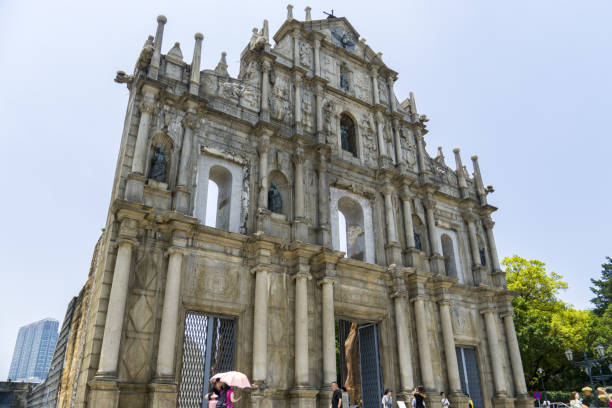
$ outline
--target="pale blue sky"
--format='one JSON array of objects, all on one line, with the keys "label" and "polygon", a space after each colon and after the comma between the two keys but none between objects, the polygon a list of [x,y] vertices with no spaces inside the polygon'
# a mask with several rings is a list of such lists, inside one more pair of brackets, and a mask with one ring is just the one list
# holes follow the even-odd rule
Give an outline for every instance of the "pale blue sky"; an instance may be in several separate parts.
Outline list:
[{"label": "pale blue sky", "polygon": [[[414,91],[418,108],[430,118],[427,150],[434,155],[438,145],[443,146],[449,164],[453,167],[452,148],[461,147],[463,160],[471,171],[470,155],[479,155],[485,184],[493,184],[496,190],[488,200],[501,209],[494,215],[496,236],[500,257],[516,254],[545,261],[548,267],[562,274],[571,286],[562,299],[584,308],[591,297],[588,278],[598,276],[605,255],[612,255],[609,235],[612,230],[610,174],[612,91],[612,1],[515,0],[511,1],[443,1],[417,0],[361,2],[327,1],[294,2],[296,18],[303,19],[305,5],[311,5],[313,19],[323,18],[322,10],[334,9],[337,16],[345,16],[374,49],[382,52],[384,61],[400,74],[395,88],[400,101]],[[194,32],[204,33],[203,68],[214,68],[222,51],[227,51],[231,75],[237,75],[239,54],[249,40],[252,28],[267,18],[274,33],[286,16],[286,2],[202,1],[54,1],[0,0],[0,110],[2,143],[0,212],[4,215],[0,237],[0,379],[6,378],[18,327],[49,316],[62,321],[69,298],[77,294],[87,276],[93,247],[105,222],[127,100],[127,89],[112,82],[117,70],[131,71],[147,35],[154,34],[157,14],[167,15],[163,52],[179,40],[186,60],[191,61]]]}]

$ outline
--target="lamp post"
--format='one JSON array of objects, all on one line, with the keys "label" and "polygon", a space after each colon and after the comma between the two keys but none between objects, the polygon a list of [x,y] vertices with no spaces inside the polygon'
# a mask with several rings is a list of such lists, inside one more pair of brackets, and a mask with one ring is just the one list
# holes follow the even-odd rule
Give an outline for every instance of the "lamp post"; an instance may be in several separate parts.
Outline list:
[{"label": "lamp post", "polygon": [[538,368],[537,370],[540,376],[541,383],[543,391],[544,401],[545,403],[547,400],[546,391],[543,378],[544,371],[542,368]]},{"label": "lamp post", "polygon": [[582,361],[573,361],[573,353],[571,349],[566,349],[565,354],[569,362],[576,366],[583,367],[588,374],[592,390],[593,397],[591,403],[590,407],[595,408],[598,406],[598,401],[596,388],[594,384],[593,378],[604,381],[606,379],[603,377],[612,378],[612,376],[602,376],[604,375],[596,376],[592,376],[592,369],[594,365],[599,365],[601,371],[601,364],[604,360],[605,350],[604,346],[600,344],[596,344],[595,349],[599,358],[589,360],[587,354],[586,350],[587,349],[583,350],[584,360]]},{"label": "lamp post", "polygon": [[[603,345],[599,344],[595,347],[596,351],[600,358],[598,361],[597,365],[599,366],[600,375],[593,376],[594,379],[601,381],[604,388],[606,387],[606,380],[612,379],[612,374],[610,375],[605,375],[603,374],[602,365],[605,355],[605,349]],[[612,373],[612,364],[611,362],[608,366],[608,367]]]}]

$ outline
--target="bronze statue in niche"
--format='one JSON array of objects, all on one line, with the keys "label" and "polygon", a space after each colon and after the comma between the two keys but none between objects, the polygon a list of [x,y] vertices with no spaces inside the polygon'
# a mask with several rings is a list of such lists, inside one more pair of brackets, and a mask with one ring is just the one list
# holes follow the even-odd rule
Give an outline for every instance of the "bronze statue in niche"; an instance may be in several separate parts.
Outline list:
[{"label": "bronze statue in niche", "polygon": [[151,162],[151,167],[148,178],[157,181],[166,183],[166,173],[167,161],[162,146],[157,146]]},{"label": "bronze statue in niche", "polygon": [[270,188],[268,192],[268,210],[275,213],[282,213],[282,198],[280,193],[276,185],[277,184],[272,183]]}]

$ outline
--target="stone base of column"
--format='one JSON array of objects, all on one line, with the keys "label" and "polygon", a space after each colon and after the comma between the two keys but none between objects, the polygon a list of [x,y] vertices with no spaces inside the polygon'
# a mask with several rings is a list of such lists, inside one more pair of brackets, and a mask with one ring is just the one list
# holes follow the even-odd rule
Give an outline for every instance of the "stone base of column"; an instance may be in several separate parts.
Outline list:
[{"label": "stone base of column", "polygon": [[148,386],[149,390],[149,408],[176,408],[177,394],[177,385],[173,383],[165,382],[162,380],[155,380]]},{"label": "stone base of column", "polygon": [[189,209],[190,199],[190,191],[186,188],[182,186],[176,186],[176,192],[174,198],[174,207],[175,211],[179,212],[186,215],[190,215]]},{"label": "stone base of column", "polygon": [[93,408],[117,408],[119,403],[119,391],[116,378],[114,379],[109,379],[97,377],[88,382],[89,392],[87,406]]},{"label": "stone base of column", "polygon": [[320,390],[309,388],[296,388],[290,391],[290,408],[314,408],[316,404],[316,398]]},{"label": "stone base of column", "polygon": [[166,210],[170,210],[171,206],[172,199],[172,195],[170,191],[168,191],[168,184],[166,183],[157,181],[149,178],[144,186],[144,190],[143,201],[145,205],[160,209]]},{"label": "stone base of column", "polygon": [[263,112],[260,112],[259,119],[260,122],[264,122],[269,123],[270,121],[270,113],[267,111]]},{"label": "stone base of column", "polygon": [[308,236],[309,228],[308,224],[305,219],[296,219],[292,225],[292,232],[293,240],[295,241],[308,242]]},{"label": "stone base of column", "polygon": [[317,405],[315,406],[318,408],[329,408],[331,404],[331,400],[333,395],[333,392],[330,387],[325,389],[323,389],[319,390],[318,396],[319,396]]},{"label": "stone base of column", "polygon": [[332,247],[331,238],[331,229],[329,225],[330,224],[323,224],[319,229],[319,242],[323,247],[330,248]]},{"label": "stone base of column", "polygon": [[392,242],[392,243],[386,245],[385,249],[386,253],[387,263],[389,265],[394,264],[398,266],[403,266],[402,254],[402,250],[401,246],[397,243]]},{"label": "stone base of column", "polygon": [[263,408],[263,395],[260,390],[256,390],[252,392],[251,392],[248,403],[249,408]]},{"label": "stone base of column", "polygon": [[397,392],[395,397],[397,401],[404,401],[406,405],[407,408],[411,408],[411,404],[413,389],[402,389]]},{"label": "stone base of column", "polygon": [[462,393],[451,393],[451,394],[447,396],[452,407],[469,407],[468,402],[469,398],[465,395]]},{"label": "stone base of column", "polygon": [[[508,397],[504,396],[497,396],[492,399],[492,407],[495,408],[514,408],[515,406],[515,399],[513,398]],[[533,407],[533,402],[531,402],[531,407]]]},{"label": "stone base of column", "polygon": [[433,254],[430,258],[430,264],[432,272],[437,275],[441,275],[445,276],[446,274],[444,261],[444,257],[441,255],[437,254]]},{"label": "stone base of column", "polygon": [[429,270],[428,262],[424,262],[425,256],[423,252],[415,248],[408,248],[406,251],[406,260],[405,264],[410,267],[414,267],[421,270]]},{"label": "stone base of column", "polygon": [[491,276],[492,278],[492,284],[497,287],[504,288],[506,288],[506,275],[504,271],[498,270],[493,272]]},{"label": "stone base of column", "polygon": [[514,404],[515,408],[533,408],[534,404],[534,399],[528,395],[520,395],[515,398],[515,402]]},{"label": "stone base of column", "polygon": [[379,167],[385,169],[390,169],[394,167],[392,159],[389,156],[385,155],[379,157]]},{"label": "stone base of column", "polygon": [[316,139],[318,144],[325,145],[326,143],[326,136],[324,132],[319,131],[316,135]]},{"label": "stone base of column", "polygon": [[489,286],[490,284],[488,277],[488,272],[486,268],[484,266],[480,265],[473,265],[472,268],[472,274],[476,285],[482,285]]},{"label": "stone base of column", "polygon": [[146,177],[135,173],[132,173],[127,176],[127,181],[125,191],[125,200],[134,202],[143,203],[144,187],[146,181]]}]

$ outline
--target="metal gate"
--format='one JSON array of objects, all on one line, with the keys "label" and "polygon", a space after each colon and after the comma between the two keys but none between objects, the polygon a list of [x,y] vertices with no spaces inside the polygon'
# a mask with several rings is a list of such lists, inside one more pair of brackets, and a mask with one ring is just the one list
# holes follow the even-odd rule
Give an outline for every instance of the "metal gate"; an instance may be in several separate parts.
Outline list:
[{"label": "metal gate", "polygon": [[380,400],[382,393],[382,382],[380,364],[378,341],[378,332],[376,324],[369,324],[358,327],[359,348],[360,356],[361,390],[362,396],[362,408],[380,408]]},{"label": "metal gate", "polygon": [[203,397],[208,391],[210,377],[216,373],[234,370],[235,328],[235,319],[225,318],[191,312],[186,312],[185,325],[182,364],[178,402],[179,408],[200,408],[205,406],[206,401]]},{"label": "metal gate", "polygon": [[474,408],[483,408],[483,403],[481,390],[480,377],[477,363],[475,347],[456,347],[457,360],[459,368],[461,385],[463,393],[470,396],[474,404]]}]

